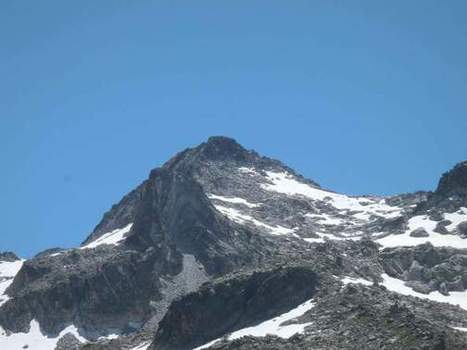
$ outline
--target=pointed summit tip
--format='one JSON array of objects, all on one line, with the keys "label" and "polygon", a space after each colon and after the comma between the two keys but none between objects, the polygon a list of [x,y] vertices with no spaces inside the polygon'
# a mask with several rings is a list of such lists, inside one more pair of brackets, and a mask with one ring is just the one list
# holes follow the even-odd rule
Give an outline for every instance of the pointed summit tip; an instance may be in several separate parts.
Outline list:
[{"label": "pointed summit tip", "polygon": [[216,160],[225,159],[246,160],[252,157],[254,152],[247,150],[243,147],[234,139],[229,137],[221,136],[211,136],[207,141],[203,143],[198,147],[202,155],[207,158]]},{"label": "pointed summit tip", "polygon": [[226,146],[231,145],[229,146],[236,145],[237,145],[241,147],[238,142],[234,139],[230,137],[224,136],[212,136],[207,139],[206,144],[209,144],[222,146],[222,145]]}]

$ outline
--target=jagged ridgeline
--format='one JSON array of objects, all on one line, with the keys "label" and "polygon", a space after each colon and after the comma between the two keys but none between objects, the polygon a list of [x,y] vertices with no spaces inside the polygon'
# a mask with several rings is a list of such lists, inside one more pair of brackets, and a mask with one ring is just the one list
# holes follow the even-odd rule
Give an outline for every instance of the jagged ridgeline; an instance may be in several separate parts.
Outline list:
[{"label": "jagged ridgeline", "polygon": [[264,349],[467,349],[467,162],[460,163],[443,175],[436,190],[387,197],[369,196],[349,196],[331,191],[303,177],[282,163],[245,149],[234,140],[226,137],[212,137],[207,142],[179,153],[162,166],[151,171],[148,178],[109,210],[80,247],[69,249],[52,248],[26,261],[11,253],[0,254],[0,349],[65,350]]}]

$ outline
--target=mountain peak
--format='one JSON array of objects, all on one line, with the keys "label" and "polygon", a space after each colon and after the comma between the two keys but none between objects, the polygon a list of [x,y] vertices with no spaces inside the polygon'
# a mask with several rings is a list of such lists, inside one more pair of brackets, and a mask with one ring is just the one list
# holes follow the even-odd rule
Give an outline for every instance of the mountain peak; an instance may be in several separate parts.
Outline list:
[{"label": "mountain peak", "polygon": [[174,157],[164,164],[164,168],[171,169],[182,167],[186,165],[201,164],[198,162],[209,161],[214,161],[218,162],[231,161],[244,164],[254,163],[257,160],[261,158],[255,151],[247,150],[232,138],[221,136],[212,136],[206,141],[193,148],[188,148],[174,156]]},{"label": "mountain peak", "polygon": [[240,161],[250,159],[255,153],[247,150],[236,141],[235,139],[223,136],[211,136],[208,140],[197,147],[200,154],[209,159],[216,160],[232,159]]},{"label": "mountain peak", "polygon": [[206,143],[210,144],[227,145],[239,145],[237,141],[234,139],[230,137],[219,135],[221,136],[213,136],[209,137]]},{"label": "mountain peak", "polygon": [[464,161],[457,164],[449,171],[443,174],[440,180],[437,188],[435,193],[442,194],[458,194],[467,195],[467,161]]}]

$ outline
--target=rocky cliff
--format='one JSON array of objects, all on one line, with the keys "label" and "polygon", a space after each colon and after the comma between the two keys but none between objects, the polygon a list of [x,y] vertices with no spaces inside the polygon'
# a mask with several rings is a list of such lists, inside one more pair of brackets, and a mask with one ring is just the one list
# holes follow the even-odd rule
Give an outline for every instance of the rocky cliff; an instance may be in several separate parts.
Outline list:
[{"label": "rocky cliff", "polygon": [[467,343],[467,255],[467,162],[460,163],[442,177],[436,190],[388,197],[368,196],[349,196],[331,191],[304,177],[280,162],[247,150],[231,138],[213,137],[200,145],[182,151],[162,166],[151,171],[148,178],[109,210],[81,246],[73,249],[50,249],[24,262],[11,253],[0,254],[0,348],[10,350],[22,348],[52,349],[192,349],[196,347],[218,349],[352,349],[359,347],[366,349],[465,349]]}]

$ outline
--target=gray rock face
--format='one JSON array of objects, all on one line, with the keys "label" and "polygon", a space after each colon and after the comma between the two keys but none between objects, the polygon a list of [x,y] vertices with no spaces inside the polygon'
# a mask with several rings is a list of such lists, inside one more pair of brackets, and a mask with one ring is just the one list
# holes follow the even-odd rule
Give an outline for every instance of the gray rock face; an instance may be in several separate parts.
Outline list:
[{"label": "gray rock face", "polygon": [[[373,286],[367,287],[356,285],[349,285],[339,290],[330,291],[327,295],[317,299],[315,306],[301,318],[308,325],[304,334],[299,334],[287,339],[271,336],[260,338],[246,337],[231,341],[223,341],[208,348],[212,350],[240,349],[244,350],[263,349],[291,350],[299,349],[303,350],[334,349],[346,350],[359,349],[389,349],[393,350],[406,349],[454,349],[458,350],[466,348],[467,342],[465,335],[446,326],[447,319],[443,318],[428,321],[425,317],[427,313],[431,314],[436,306],[429,303],[421,303],[414,299],[389,293],[382,287]],[[454,311],[450,318],[451,323],[454,319],[465,317],[465,313],[457,316]]]},{"label": "gray rock face", "polygon": [[19,258],[12,252],[0,252],[0,262],[13,262],[19,260]]},{"label": "gray rock face", "polygon": [[176,274],[180,267],[180,262],[174,258],[166,261],[164,266],[154,267],[160,259],[160,251],[149,248],[142,253],[133,250],[117,251],[105,247],[95,250],[74,251],[51,258],[36,258],[26,262],[7,291],[12,298],[3,305],[0,314],[0,323],[4,328],[14,331],[26,331],[31,320],[36,319],[47,333],[57,333],[62,330],[65,324],[73,323],[89,332],[102,331],[101,326],[112,329],[123,329],[131,323],[141,323],[149,316],[147,306],[150,300],[160,298],[161,285],[157,273]]},{"label": "gray rock face", "polygon": [[451,195],[458,195],[467,196],[467,161],[459,163],[450,171],[445,173],[441,178],[436,191],[437,194],[448,196]]},{"label": "gray rock face", "polygon": [[435,191],[428,196],[427,201],[423,202],[417,207],[416,211],[421,212],[428,210],[433,210],[441,212],[449,212],[451,213],[456,211],[461,207],[467,207],[467,161],[459,163],[451,170],[443,174]]},{"label": "gray rock face", "polygon": [[450,291],[464,291],[467,287],[466,281],[467,261],[467,251],[450,248],[436,248],[428,243],[410,248],[400,248],[385,250],[381,252],[379,258],[385,271],[394,277],[410,282],[412,282],[408,284],[418,291],[423,293],[427,293],[436,290],[446,294]]},{"label": "gray rock face", "polygon": [[[214,344],[212,349],[403,349],[464,349],[466,338],[449,326],[467,327],[466,314],[459,308],[397,296],[379,285],[382,272],[406,282],[407,286],[422,294],[438,291],[446,295],[467,289],[467,251],[448,247],[442,248],[425,245],[381,249],[376,240],[388,234],[430,239],[431,229],[416,229],[408,223],[415,216],[427,218],[436,224],[435,231],[452,237],[467,236],[464,222],[453,228],[445,213],[459,216],[466,204],[465,161],[443,176],[436,192],[420,192],[388,197],[363,196],[355,197],[334,193],[303,177],[280,162],[245,149],[232,139],[212,136],[207,142],[179,153],[161,167],[151,171],[148,178],[108,211],[80,248],[66,250],[57,248],[47,250],[26,261],[10,285],[5,285],[5,302],[0,305],[0,326],[9,332],[27,331],[31,320],[36,319],[44,331],[55,337],[67,325],[74,324],[90,342],[79,345],[71,334],[60,339],[56,349],[127,350],[149,342],[151,349],[188,349],[242,328],[273,318],[312,297],[316,304],[313,309],[300,317],[298,321],[307,324],[303,332],[287,339],[270,336],[259,338],[250,337]],[[338,279],[348,276],[374,281],[374,286],[342,286]],[[0,262],[13,262],[19,259],[12,253],[2,253]],[[96,339],[117,332],[118,339]]]},{"label": "gray rock face", "polygon": [[[102,245],[95,248],[44,252],[26,262],[6,292],[12,298],[2,305],[0,316],[0,326],[14,332],[27,331],[30,321],[36,318],[45,331],[53,334],[59,332],[66,324],[73,323],[89,334],[105,334],[108,330],[128,331],[154,318],[158,310],[152,309],[151,304],[163,303],[177,290],[171,291],[172,285],[164,280],[176,278],[183,270],[183,255],[189,255],[199,262],[208,275],[215,276],[224,274],[246,265],[257,266],[273,245],[268,240],[244,227],[231,222],[217,212],[194,177],[192,164],[197,158],[222,157],[223,151],[214,146],[220,142],[216,139],[178,156],[162,168],[152,171],[148,179],[107,213],[83,246],[97,240],[105,233],[133,222],[132,228],[121,245]],[[248,159],[250,153],[242,149],[244,158]],[[235,157],[241,160],[243,155],[239,153]],[[192,288],[198,288],[194,282]]]},{"label": "gray rock face", "polygon": [[188,295],[182,299],[173,303],[161,324],[151,349],[167,349],[176,350],[189,349],[221,336],[228,332],[254,324],[291,309],[309,298],[314,294],[319,283],[318,277],[310,268],[300,267],[262,271],[247,275],[222,279],[211,284],[204,285],[198,292]]},{"label": "gray rock face", "polygon": [[72,334],[71,333],[67,333],[61,338],[59,340],[55,349],[56,350],[79,350],[81,345],[80,341]]},{"label": "gray rock face", "polygon": [[457,226],[457,230],[463,237],[467,237],[467,221],[466,221],[459,223]]}]

